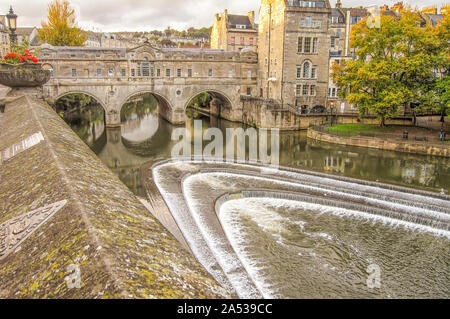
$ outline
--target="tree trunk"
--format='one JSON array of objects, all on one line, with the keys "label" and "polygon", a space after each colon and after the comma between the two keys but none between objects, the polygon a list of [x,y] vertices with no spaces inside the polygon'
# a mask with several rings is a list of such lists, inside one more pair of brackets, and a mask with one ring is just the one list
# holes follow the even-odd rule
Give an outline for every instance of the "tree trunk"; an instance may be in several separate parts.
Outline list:
[{"label": "tree trunk", "polygon": [[385,119],[386,118],[382,117],[380,123],[380,127],[385,127],[386,126],[385,123]]}]

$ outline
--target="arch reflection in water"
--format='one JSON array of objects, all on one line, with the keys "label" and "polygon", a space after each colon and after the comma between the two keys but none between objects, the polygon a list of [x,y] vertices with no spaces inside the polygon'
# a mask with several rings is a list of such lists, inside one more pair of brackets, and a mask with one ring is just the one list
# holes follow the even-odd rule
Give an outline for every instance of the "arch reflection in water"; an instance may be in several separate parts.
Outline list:
[{"label": "arch reflection in water", "polygon": [[[450,209],[450,197],[411,189],[345,178],[332,178],[328,175],[294,170],[273,170],[258,166],[217,162],[171,161],[155,164],[152,170],[154,180],[191,248],[199,260],[226,288],[242,297],[322,298],[327,297],[371,298],[376,297],[449,297],[448,284],[449,269]],[[367,266],[377,264],[382,270],[382,287],[374,290],[367,286]]]},{"label": "arch reflection in water", "polygon": [[[437,157],[416,155],[396,152],[343,146],[318,142],[307,140],[305,132],[280,132],[280,164],[284,166],[311,169],[341,175],[364,179],[431,189],[438,192],[443,188],[450,192],[450,159]],[[104,113],[99,105],[98,111],[89,114],[81,110],[86,106],[80,107],[75,100],[69,106],[79,111],[77,116],[73,118],[64,118],[73,128],[77,133],[126,184],[132,191],[141,196],[145,196],[142,186],[134,184],[131,180],[122,179],[122,176],[128,176],[139,173],[140,166],[147,161],[159,158],[170,158],[171,149],[177,143],[171,140],[171,134],[176,127],[159,117],[159,102],[149,94],[145,96],[137,96],[134,101],[130,101],[131,106],[124,105],[121,112],[123,129],[111,128],[101,129],[104,124]],[[211,116],[201,118],[204,130],[210,127],[219,127],[225,136],[227,128],[245,127],[238,123],[231,122]],[[194,122],[189,120],[185,123],[188,129],[193,130]],[[211,141],[203,141],[205,146]],[[81,118],[81,123],[76,117]]]}]

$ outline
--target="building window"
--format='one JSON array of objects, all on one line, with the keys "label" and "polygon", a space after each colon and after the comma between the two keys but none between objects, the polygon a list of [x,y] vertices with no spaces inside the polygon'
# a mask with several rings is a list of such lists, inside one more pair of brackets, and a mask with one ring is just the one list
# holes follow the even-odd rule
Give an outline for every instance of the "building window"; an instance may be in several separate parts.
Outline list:
[{"label": "building window", "polygon": [[301,66],[297,66],[297,74],[296,75],[297,79],[300,79],[301,77]]},{"label": "building window", "polygon": [[166,69],[166,77],[170,77],[171,75],[171,70],[170,69]]},{"label": "building window", "polygon": [[321,20],[313,20],[312,23],[312,28],[320,28],[321,26]]},{"label": "building window", "polygon": [[138,65],[137,70],[137,76],[140,77],[141,77],[141,73],[142,75],[141,70],[141,69],[140,65]]},{"label": "building window", "polygon": [[312,38],[308,37],[304,39],[304,51],[302,52],[307,53],[311,53],[311,39]]},{"label": "building window", "polygon": [[235,37],[231,37],[231,44],[234,45],[235,45]]},{"label": "building window", "polygon": [[113,77],[114,75],[114,70],[113,69],[109,69],[108,71],[108,75],[109,77]]},{"label": "building window", "polygon": [[310,88],[310,94],[311,96],[315,96],[315,85],[311,85]]},{"label": "building window", "polygon": [[254,44],[254,38],[250,38],[249,41],[251,46],[255,45]]},{"label": "building window", "polygon": [[305,62],[303,65],[303,78],[309,78],[310,74],[310,64],[309,62]]},{"label": "building window", "polygon": [[192,69],[188,69],[188,77],[191,78],[192,76]]},{"label": "building window", "polygon": [[122,77],[126,77],[126,69],[122,69],[121,72]]},{"label": "building window", "polygon": [[240,44],[243,45],[245,44],[245,40],[244,37],[241,37],[240,40]]},{"label": "building window", "polygon": [[131,77],[135,77],[135,69],[131,69]]},{"label": "building window", "polygon": [[336,38],[335,37],[331,37],[331,48],[334,48],[335,46],[335,44],[336,40],[335,42]]},{"label": "building window", "polygon": [[313,38],[313,44],[312,51],[313,53],[317,53],[318,51],[318,38]]},{"label": "building window", "polygon": [[318,67],[314,66],[311,68],[311,78],[313,78],[313,79],[317,78],[317,71],[316,73],[317,68]]},{"label": "building window", "polygon": [[77,70],[76,69],[72,69],[72,77],[76,77],[77,75]]},{"label": "building window", "polygon": [[251,88],[249,87],[247,87],[247,95],[250,96],[251,94]]},{"label": "building window", "polygon": [[268,58],[265,58],[265,64],[267,67],[268,63]]},{"label": "building window", "polygon": [[154,68],[153,67],[150,69],[151,73],[151,77],[153,78],[155,74],[154,75],[155,71],[154,73]]},{"label": "building window", "polygon": [[311,27],[311,18],[312,17],[308,16],[306,18],[306,27]]},{"label": "building window", "polygon": [[229,75],[229,78],[232,78],[233,76],[233,71],[231,68],[229,71],[228,77]]},{"label": "building window", "polygon": [[160,77],[161,75],[161,70],[159,69],[157,69],[157,77]]},{"label": "building window", "polygon": [[307,94],[308,96],[309,86],[310,85],[303,85],[302,91],[302,95],[306,96]]},{"label": "building window", "polygon": [[300,27],[305,27],[305,20],[306,19],[302,18],[300,20]]},{"label": "building window", "polygon": [[301,94],[301,85],[299,84],[297,84],[296,87],[295,95],[298,96],[302,95]]},{"label": "building window", "polygon": [[50,77],[52,77],[53,79],[54,75],[54,71],[53,68],[50,68],[48,69],[50,73]]},{"label": "building window", "polygon": [[303,48],[302,46],[303,42],[303,38],[301,37],[299,37],[298,40],[298,48],[297,52],[300,53],[302,52]]},{"label": "building window", "polygon": [[182,70],[181,69],[177,69],[177,77],[181,77],[182,73]]},{"label": "building window", "polygon": [[141,63],[142,72],[142,76],[147,77],[151,76],[150,75],[150,63],[149,63],[147,58],[145,58],[145,61]]},{"label": "building window", "polygon": [[252,71],[250,70],[248,70],[247,74],[247,78],[251,79],[250,78],[252,77]]},{"label": "building window", "polygon": [[214,70],[210,69],[208,71],[208,76],[211,77],[213,76],[213,71]]}]

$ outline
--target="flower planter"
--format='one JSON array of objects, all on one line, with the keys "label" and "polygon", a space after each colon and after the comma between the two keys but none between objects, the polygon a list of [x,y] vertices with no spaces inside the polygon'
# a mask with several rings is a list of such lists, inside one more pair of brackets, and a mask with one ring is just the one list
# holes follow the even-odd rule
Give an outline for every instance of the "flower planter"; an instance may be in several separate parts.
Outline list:
[{"label": "flower planter", "polygon": [[0,65],[0,84],[13,88],[24,87],[34,87],[41,86],[50,80],[50,71],[42,69],[42,65],[39,63],[25,63],[16,65],[12,64],[4,63]]}]

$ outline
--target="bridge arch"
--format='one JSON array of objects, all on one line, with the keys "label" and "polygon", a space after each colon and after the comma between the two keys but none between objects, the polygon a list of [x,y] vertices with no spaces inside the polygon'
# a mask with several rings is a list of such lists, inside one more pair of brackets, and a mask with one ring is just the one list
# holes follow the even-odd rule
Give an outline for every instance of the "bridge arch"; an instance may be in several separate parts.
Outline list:
[{"label": "bridge arch", "polygon": [[56,96],[54,99],[55,102],[61,98],[67,95],[74,94],[83,94],[89,96],[97,101],[102,107],[105,112],[105,115],[108,114],[108,110],[105,103],[99,97],[94,94],[93,93],[81,90],[69,90],[69,91],[62,93]]},{"label": "bridge arch", "polygon": [[151,90],[145,89],[141,89],[143,90],[139,90],[132,92],[134,93],[129,94],[123,99],[122,100],[119,105],[120,107],[119,114],[125,104],[133,97],[145,94],[150,94],[154,96],[158,103],[158,112],[162,117],[170,122],[171,122],[172,117],[172,113],[174,109],[174,108],[168,97],[158,92]]},{"label": "bridge arch", "polygon": [[212,97],[212,101],[210,103],[210,114],[221,117],[223,115],[230,112],[233,108],[232,100],[227,94],[222,91],[214,89],[202,89],[197,91],[197,92],[187,99],[186,103],[184,106],[185,111],[191,103],[194,98],[203,93],[208,93]]}]

